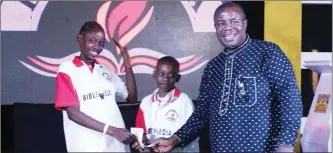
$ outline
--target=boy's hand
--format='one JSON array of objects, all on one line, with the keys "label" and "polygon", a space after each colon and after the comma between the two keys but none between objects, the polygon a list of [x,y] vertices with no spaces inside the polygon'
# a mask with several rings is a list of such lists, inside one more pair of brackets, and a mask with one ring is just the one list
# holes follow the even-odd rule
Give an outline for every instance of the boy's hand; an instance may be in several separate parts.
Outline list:
[{"label": "boy's hand", "polygon": [[142,148],[138,141],[137,141],[132,145],[132,149],[133,148],[138,151],[141,152],[152,152],[152,149],[150,148]]},{"label": "boy's hand", "polygon": [[114,137],[119,141],[125,144],[128,144],[136,140],[137,140],[136,136],[130,133],[127,129],[123,128],[109,127],[108,130],[108,134],[109,134]]},{"label": "boy's hand", "polygon": [[124,60],[124,64],[126,68],[130,68],[131,66],[130,59],[130,55],[129,57],[128,51],[126,46],[122,46],[118,41],[113,38],[113,40],[118,48],[120,49]]},{"label": "boy's hand", "polygon": [[142,148],[139,142],[138,141],[134,142],[134,144],[132,145],[132,149],[133,147],[134,149],[139,151],[142,152],[140,151]]},{"label": "boy's hand", "polygon": [[[137,141],[132,145],[132,149],[133,148],[139,151],[140,152],[152,152],[152,149],[150,148],[142,148],[139,142]],[[145,133],[143,136],[143,138],[142,143],[146,145],[150,144],[149,143],[149,141]]]},{"label": "boy's hand", "polygon": [[142,143],[146,145],[150,144],[149,143],[149,139],[148,139],[146,134],[143,135]]}]

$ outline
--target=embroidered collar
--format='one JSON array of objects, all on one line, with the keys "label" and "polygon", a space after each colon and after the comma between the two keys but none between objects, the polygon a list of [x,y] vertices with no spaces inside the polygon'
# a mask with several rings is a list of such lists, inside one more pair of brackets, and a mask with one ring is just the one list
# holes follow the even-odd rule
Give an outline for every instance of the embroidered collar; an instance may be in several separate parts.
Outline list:
[{"label": "embroidered collar", "polygon": [[[73,64],[78,67],[80,67],[84,65],[84,62],[79,59],[79,56],[75,56],[73,60]],[[97,60],[94,60],[95,65],[96,64],[99,64]]]},{"label": "embroidered collar", "polygon": [[244,49],[247,45],[248,44],[252,41],[251,40],[249,36],[250,35],[246,35],[246,39],[245,40],[240,46],[236,48],[226,52],[224,51],[222,52],[225,56],[229,57],[233,57],[240,51]]},{"label": "embroidered collar", "polygon": [[[171,102],[175,99],[178,98],[181,92],[178,88],[175,87],[174,89],[169,92],[167,96],[170,94],[171,94],[169,97],[168,101],[166,102]],[[154,102],[161,102],[160,98],[159,100],[158,97],[158,93],[159,89],[155,89],[154,93],[152,94],[151,101]]]}]

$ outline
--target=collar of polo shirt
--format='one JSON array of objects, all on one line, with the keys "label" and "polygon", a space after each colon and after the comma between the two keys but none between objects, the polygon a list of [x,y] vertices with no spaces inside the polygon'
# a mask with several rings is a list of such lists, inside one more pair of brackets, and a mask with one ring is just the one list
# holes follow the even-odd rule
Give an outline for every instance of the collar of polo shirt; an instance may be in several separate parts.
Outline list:
[{"label": "collar of polo shirt", "polygon": [[[174,99],[178,98],[180,94],[181,93],[179,89],[175,87],[175,88],[168,93],[169,94],[171,93],[172,94],[168,100],[167,102],[171,102],[175,100]],[[161,102],[161,100],[157,98],[158,93],[159,89],[155,89],[154,93],[152,94],[151,101],[154,102]]]}]

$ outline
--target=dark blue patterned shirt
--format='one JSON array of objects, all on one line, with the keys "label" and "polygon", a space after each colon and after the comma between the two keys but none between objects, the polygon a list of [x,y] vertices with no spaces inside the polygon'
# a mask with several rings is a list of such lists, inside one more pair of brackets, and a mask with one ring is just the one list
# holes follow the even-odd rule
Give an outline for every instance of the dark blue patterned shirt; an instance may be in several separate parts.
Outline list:
[{"label": "dark blue patterned shirt", "polygon": [[209,62],[204,71],[200,88],[200,93],[196,105],[195,111],[182,128],[174,134],[181,139],[181,144],[185,145],[195,137],[204,124],[209,123],[209,132],[212,152],[267,152],[274,151],[278,144],[294,147],[302,115],[302,105],[301,98],[294,72],[290,61],[280,48],[275,43],[252,39],[247,37],[246,41],[238,48],[227,53],[223,52]]}]

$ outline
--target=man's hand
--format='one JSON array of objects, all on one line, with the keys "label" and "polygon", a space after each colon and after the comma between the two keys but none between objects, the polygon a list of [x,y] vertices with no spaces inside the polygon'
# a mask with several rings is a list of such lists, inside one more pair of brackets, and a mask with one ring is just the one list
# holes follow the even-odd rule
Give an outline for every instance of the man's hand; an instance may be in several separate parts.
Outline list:
[{"label": "man's hand", "polygon": [[124,64],[126,68],[132,67],[131,66],[130,59],[130,55],[129,57],[128,51],[126,46],[122,46],[118,41],[113,38],[113,40],[118,48],[121,50],[121,53],[124,59]]},{"label": "man's hand", "polygon": [[114,137],[119,141],[125,144],[128,144],[136,140],[137,140],[136,136],[130,133],[127,129],[123,128],[109,127],[108,130],[108,134]]},{"label": "man's hand", "polygon": [[287,152],[294,152],[294,149],[290,147],[282,145],[279,145],[275,152],[277,153],[282,152],[286,153]]},{"label": "man's hand", "polygon": [[153,148],[154,152],[170,152],[179,142],[180,144],[180,140],[175,136],[173,136],[169,138],[160,138],[156,140],[155,141],[153,144],[154,147]]}]

